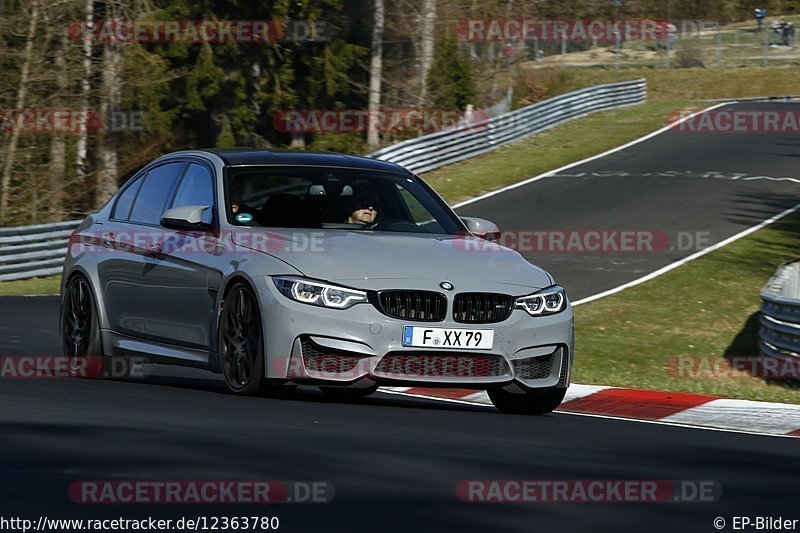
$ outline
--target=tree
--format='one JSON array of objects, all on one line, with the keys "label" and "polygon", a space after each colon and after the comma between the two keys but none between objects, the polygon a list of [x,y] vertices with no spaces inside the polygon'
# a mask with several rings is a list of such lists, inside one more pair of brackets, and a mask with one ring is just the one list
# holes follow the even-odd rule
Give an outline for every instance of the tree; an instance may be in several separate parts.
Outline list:
[{"label": "tree", "polygon": [[440,40],[432,69],[429,84],[429,88],[434,105],[443,109],[455,109],[464,110],[468,104],[473,103],[476,95],[471,60],[467,54],[459,50],[458,44],[454,39],[447,38]]},{"label": "tree", "polygon": [[435,31],[436,27],[436,0],[423,0],[422,22],[421,29],[421,54],[419,80],[420,86],[419,104],[421,107],[426,105],[428,86],[428,76],[433,62],[434,56]]},{"label": "tree", "polygon": [[[116,192],[119,178],[119,159],[117,151],[121,132],[117,131],[117,124],[113,123],[115,113],[120,111],[122,78],[122,54],[119,43],[107,42],[103,44],[102,67],[102,86],[100,112],[105,121],[103,131],[101,131],[97,148],[98,162],[97,180],[95,191],[94,206],[99,209]],[[105,12],[106,20],[112,20],[117,19],[119,11],[116,0],[111,0],[106,5]]]},{"label": "tree", "polygon": [[85,5],[85,23],[86,32],[82,39],[83,53],[83,78],[81,79],[82,101],[81,111],[85,120],[80,128],[78,141],[76,151],[76,165],[78,180],[82,181],[87,177],[88,132],[86,122],[90,113],[89,102],[91,89],[92,71],[94,4],[94,0],[86,0]]},{"label": "tree", "polygon": [[[15,109],[20,113],[25,107],[28,94],[28,80],[33,59],[34,44],[40,12],[39,7],[39,0],[31,0],[31,8],[22,69],[17,93]],[[17,155],[17,148],[21,131],[21,116],[15,118],[17,127],[13,128],[10,141],[6,152],[2,178],[0,178],[0,223],[4,222],[7,215],[9,204],[11,177]]]},{"label": "tree", "polygon": [[[53,132],[50,144],[49,157],[49,162],[47,171],[50,218],[57,221],[63,219],[65,212],[64,199],[64,184],[66,177],[66,163],[67,151],[66,132]],[[50,52],[55,78],[55,89],[62,103],[66,98],[69,86],[67,56],[69,43],[67,33],[64,29],[64,23],[63,10],[59,10],[53,18],[54,26],[61,29],[53,37]]]},{"label": "tree", "polygon": [[368,129],[367,142],[370,148],[376,148],[380,142],[377,117],[380,110],[382,76],[383,40],[385,9],[384,0],[374,0],[374,23],[372,35],[372,40],[370,70],[370,81],[368,110],[370,119]]}]

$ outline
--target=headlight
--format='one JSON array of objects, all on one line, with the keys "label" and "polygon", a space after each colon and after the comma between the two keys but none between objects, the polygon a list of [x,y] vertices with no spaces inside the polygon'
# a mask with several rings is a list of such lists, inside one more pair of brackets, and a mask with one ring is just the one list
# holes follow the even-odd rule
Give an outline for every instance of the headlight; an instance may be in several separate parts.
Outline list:
[{"label": "headlight", "polygon": [[554,286],[531,295],[517,298],[515,302],[515,309],[522,309],[528,312],[532,316],[545,316],[560,313],[566,308],[567,303],[566,292],[562,287]]},{"label": "headlight", "polygon": [[293,300],[306,304],[335,309],[345,309],[357,304],[368,301],[366,292],[299,278],[281,277],[274,277],[273,280],[278,290],[285,296]]}]

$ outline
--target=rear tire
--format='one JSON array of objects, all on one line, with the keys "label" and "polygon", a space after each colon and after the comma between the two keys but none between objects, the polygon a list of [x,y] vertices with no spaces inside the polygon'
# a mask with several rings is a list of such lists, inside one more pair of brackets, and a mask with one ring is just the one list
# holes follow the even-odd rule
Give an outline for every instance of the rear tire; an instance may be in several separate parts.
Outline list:
[{"label": "rear tire", "polygon": [[104,377],[107,364],[106,359],[103,354],[100,330],[95,299],[89,283],[83,275],[75,275],[68,282],[62,296],[60,315],[60,326],[63,354],[67,359],[69,373],[71,377],[86,378],[93,378]]},{"label": "rear tire", "polygon": [[501,389],[490,389],[488,394],[493,404],[499,411],[510,414],[538,415],[542,415],[550,413],[558,407],[562,402],[566,394],[567,389],[547,389],[539,391],[531,391],[527,393],[511,393]]},{"label": "rear tire", "polygon": [[265,386],[263,339],[259,303],[251,288],[243,283],[236,283],[226,296],[222,309],[218,331],[218,346],[220,357],[220,363],[227,387],[232,394],[243,396],[251,396],[259,394]]}]

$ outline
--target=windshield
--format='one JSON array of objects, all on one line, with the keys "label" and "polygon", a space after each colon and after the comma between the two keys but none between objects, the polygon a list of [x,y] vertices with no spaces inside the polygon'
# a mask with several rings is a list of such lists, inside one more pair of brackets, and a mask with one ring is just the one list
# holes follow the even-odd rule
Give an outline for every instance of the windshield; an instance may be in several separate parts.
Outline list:
[{"label": "windshield", "polygon": [[403,174],[359,169],[312,167],[244,167],[229,169],[226,179],[226,206],[228,219],[231,224],[252,227],[364,230],[372,231],[425,233],[454,235],[465,231],[458,218],[432,193],[429,187],[416,177]]}]

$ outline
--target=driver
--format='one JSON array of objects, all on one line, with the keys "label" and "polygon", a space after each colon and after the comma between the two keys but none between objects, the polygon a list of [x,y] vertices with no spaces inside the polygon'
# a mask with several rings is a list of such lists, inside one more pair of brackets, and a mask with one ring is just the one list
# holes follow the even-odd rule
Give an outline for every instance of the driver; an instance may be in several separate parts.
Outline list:
[{"label": "driver", "polygon": [[375,223],[378,213],[379,203],[376,195],[370,191],[364,191],[354,196],[348,203],[347,208],[348,216],[344,223],[353,224],[370,225]]},{"label": "driver", "polygon": [[230,210],[235,221],[240,224],[249,225],[254,219],[257,211],[243,201],[244,192],[243,191],[244,187],[243,180],[239,179],[231,184],[230,191]]}]

